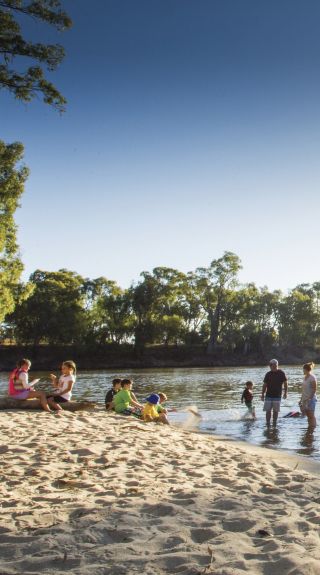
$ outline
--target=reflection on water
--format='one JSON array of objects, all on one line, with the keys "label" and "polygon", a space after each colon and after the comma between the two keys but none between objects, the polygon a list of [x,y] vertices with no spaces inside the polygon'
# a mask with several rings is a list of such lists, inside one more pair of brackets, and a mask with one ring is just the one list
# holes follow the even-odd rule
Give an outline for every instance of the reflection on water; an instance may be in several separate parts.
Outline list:
[{"label": "reflection on water", "polygon": [[[170,406],[178,409],[177,413],[170,414],[171,423],[181,425],[188,417],[186,407],[193,405],[197,407],[202,416],[199,426],[201,431],[242,439],[254,444],[290,451],[315,458],[320,460],[320,427],[311,435],[307,433],[307,418],[286,418],[280,417],[291,411],[297,410],[302,379],[302,368],[294,366],[281,366],[287,374],[289,382],[289,394],[287,399],[283,401],[276,429],[265,427],[265,415],[262,410],[263,405],[260,399],[262,383],[267,368],[256,367],[228,368],[149,369],[145,370],[129,370],[125,372],[115,372],[111,370],[89,371],[78,374],[74,394],[77,399],[84,395],[89,398],[103,403],[106,390],[110,387],[113,377],[133,377],[136,396],[142,401],[150,392],[164,391],[168,396]],[[247,409],[239,402],[246,380],[254,381],[254,398],[257,420],[248,419]],[[31,377],[41,377],[41,387],[50,389],[49,373],[38,373],[32,372]],[[3,396],[6,392],[8,374],[1,373],[0,378],[0,392]],[[314,373],[320,382],[320,371]]]},{"label": "reflection on water", "polygon": [[262,446],[269,447],[274,447],[280,443],[280,439],[279,430],[277,427],[266,427],[263,432],[263,438],[264,438],[261,443]]},{"label": "reflection on water", "polygon": [[[297,453],[301,455],[309,455],[313,454],[316,450],[315,441],[315,437],[314,432],[311,432],[307,431],[302,433],[300,441],[301,448],[297,449]],[[319,456],[318,454],[318,458],[320,458]]]}]

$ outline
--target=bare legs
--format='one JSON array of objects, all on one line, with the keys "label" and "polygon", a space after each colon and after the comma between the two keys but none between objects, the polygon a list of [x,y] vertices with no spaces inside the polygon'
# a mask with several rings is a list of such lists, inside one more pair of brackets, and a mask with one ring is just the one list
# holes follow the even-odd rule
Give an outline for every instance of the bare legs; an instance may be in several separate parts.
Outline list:
[{"label": "bare legs", "polygon": [[306,411],[305,409],[305,413],[308,419],[308,430],[309,432],[313,432],[316,426],[316,419],[314,413],[314,411],[312,410],[307,409]]},{"label": "bare legs", "polygon": [[56,411],[62,411],[62,407],[57,403],[56,403],[52,397],[48,397],[50,398],[47,398],[48,403],[50,407],[54,409]]},{"label": "bare legs", "polygon": [[271,417],[271,411],[272,411],[273,417],[273,421],[272,419],[273,426],[276,426],[278,417],[278,412],[273,409],[273,410],[270,410],[266,411],[266,423],[268,427],[270,427]]},{"label": "bare legs", "polygon": [[40,400],[41,407],[46,411],[49,412],[51,412],[51,410],[48,404],[48,403],[45,392],[39,391],[29,391],[28,398],[36,398]]},{"label": "bare legs", "polygon": [[164,424],[169,424],[169,423],[166,413],[163,413],[163,412],[159,414],[159,422],[163,423]]}]

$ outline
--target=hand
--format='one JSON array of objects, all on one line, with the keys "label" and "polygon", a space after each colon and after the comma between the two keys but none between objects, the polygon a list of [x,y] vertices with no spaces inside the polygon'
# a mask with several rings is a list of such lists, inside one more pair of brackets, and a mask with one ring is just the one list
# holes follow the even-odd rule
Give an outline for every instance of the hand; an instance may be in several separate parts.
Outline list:
[{"label": "hand", "polygon": [[265,397],[263,393],[261,396],[261,401],[264,401]]},{"label": "hand", "polygon": [[52,374],[50,374],[50,377],[52,381],[56,381],[57,377],[56,375]]},{"label": "hand", "polygon": [[284,392],[283,397],[283,399],[286,399],[287,397],[287,392]]}]

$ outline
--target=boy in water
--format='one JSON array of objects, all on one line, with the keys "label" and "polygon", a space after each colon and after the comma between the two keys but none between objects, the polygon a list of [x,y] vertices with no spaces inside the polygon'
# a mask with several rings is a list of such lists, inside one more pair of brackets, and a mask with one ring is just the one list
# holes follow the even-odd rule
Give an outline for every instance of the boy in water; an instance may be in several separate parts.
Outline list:
[{"label": "boy in water", "polygon": [[241,399],[241,403],[243,403],[244,402],[249,412],[252,416],[254,419],[255,417],[255,410],[252,404],[253,400],[253,382],[251,381],[247,381],[245,385],[246,386],[242,394]]},{"label": "boy in water", "polygon": [[114,378],[112,384],[112,389],[110,389],[107,393],[105,398],[105,402],[106,410],[111,410],[113,407],[113,399],[116,394],[120,391],[121,387],[121,379],[119,378]]}]

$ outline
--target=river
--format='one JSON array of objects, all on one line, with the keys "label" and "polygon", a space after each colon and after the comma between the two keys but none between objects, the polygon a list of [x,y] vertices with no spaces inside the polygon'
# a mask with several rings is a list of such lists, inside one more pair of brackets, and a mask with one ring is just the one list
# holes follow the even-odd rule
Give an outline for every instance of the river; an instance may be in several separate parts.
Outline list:
[{"label": "river", "polygon": [[[203,432],[227,436],[249,442],[253,444],[286,451],[320,460],[320,418],[319,426],[312,435],[307,434],[307,418],[282,418],[286,413],[298,409],[299,393],[303,376],[301,366],[280,366],[287,374],[289,385],[288,399],[282,401],[281,411],[276,429],[266,430],[265,419],[260,398],[263,378],[268,368],[259,367],[152,369],[119,371],[115,372],[111,370],[85,371],[79,373],[74,391],[74,398],[84,397],[103,403],[105,394],[110,387],[113,377],[131,377],[134,382],[134,390],[138,399],[142,400],[151,392],[163,391],[168,397],[168,407],[178,408],[179,412],[170,414],[171,423],[179,425],[194,425]],[[254,401],[257,419],[254,421],[246,417],[246,408],[242,406],[240,400],[244,384],[248,380],[254,381]],[[30,379],[41,377],[40,386],[49,389],[48,373],[32,372]],[[0,395],[6,395],[8,373],[0,373]],[[203,419],[195,418],[185,409],[189,406],[196,406]],[[320,382],[320,368],[315,370],[316,376]]]}]

